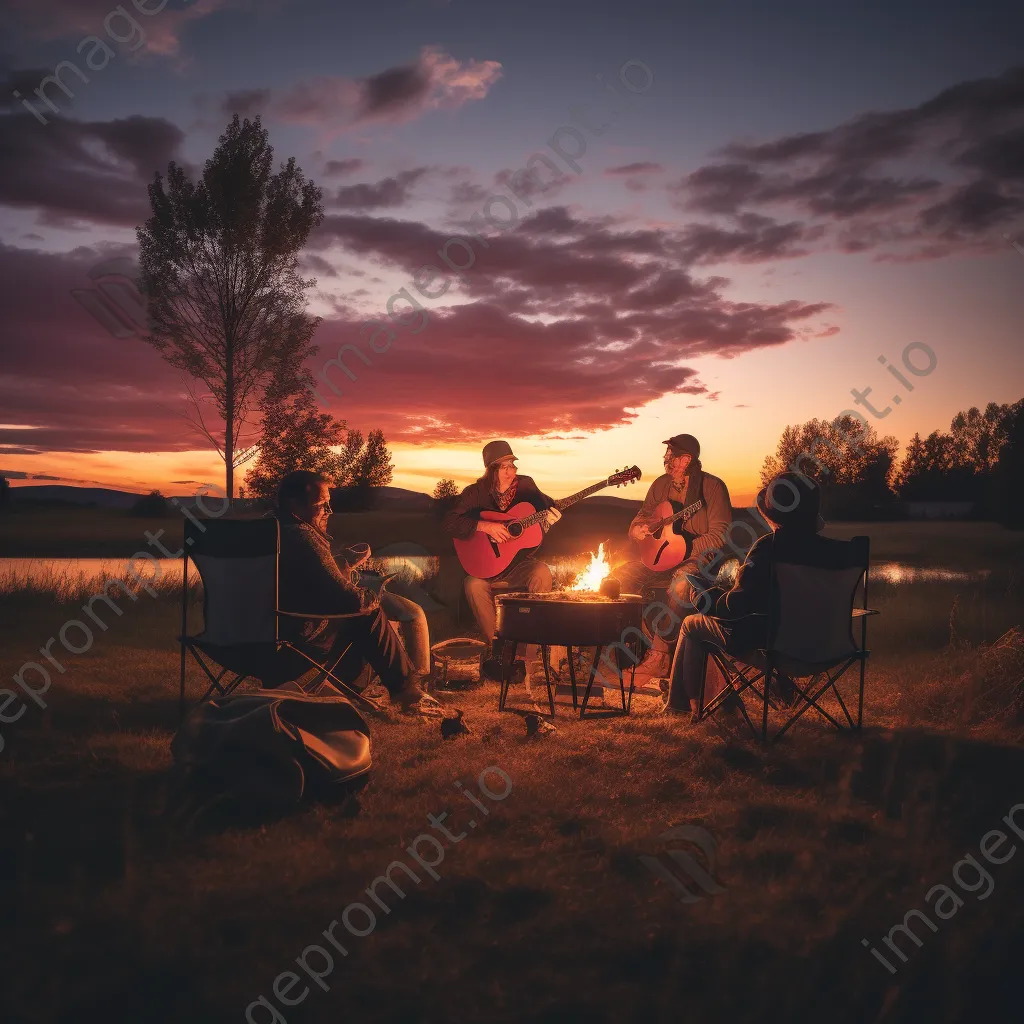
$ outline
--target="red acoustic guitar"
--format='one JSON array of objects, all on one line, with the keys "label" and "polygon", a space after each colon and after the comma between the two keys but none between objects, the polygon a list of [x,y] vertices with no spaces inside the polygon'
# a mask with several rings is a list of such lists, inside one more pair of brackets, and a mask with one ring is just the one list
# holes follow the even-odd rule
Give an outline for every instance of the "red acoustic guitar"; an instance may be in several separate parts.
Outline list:
[{"label": "red acoustic guitar", "polygon": [[[468,539],[455,539],[454,544],[459,561],[468,574],[483,579],[492,579],[537,549],[542,542],[543,532],[540,523],[545,517],[546,511],[538,512],[530,502],[519,502],[505,512],[485,510],[480,513],[480,520],[503,522],[512,538],[499,544],[486,534],[477,531]],[[577,493],[554,502],[554,506],[561,511],[588,496],[607,487],[620,486],[639,480],[642,472],[634,466],[615,474]]]},{"label": "red acoustic guitar", "polygon": [[668,501],[661,502],[654,510],[655,519],[648,523],[649,536],[638,543],[642,562],[648,568],[655,571],[666,571],[674,568],[686,559],[691,546],[691,536],[682,530],[683,524],[704,506],[703,499],[697,501],[683,508],[679,504]]}]

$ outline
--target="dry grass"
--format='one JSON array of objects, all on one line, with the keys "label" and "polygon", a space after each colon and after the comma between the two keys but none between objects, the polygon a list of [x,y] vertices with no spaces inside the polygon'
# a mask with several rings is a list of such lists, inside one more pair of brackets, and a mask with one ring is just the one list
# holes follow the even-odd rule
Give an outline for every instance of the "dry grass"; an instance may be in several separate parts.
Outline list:
[{"label": "dry grass", "polygon": [[[492,687],[444,699],[464,709],[472,734],[446,743],[435,724],[374,723],[374,772],[356,815],[320,806],[265,827],[204,835],[174,830],[162,816],[175,715],[177,603],[173,591],[129,602],[87,655],[71,656],[47,697],[49,704],[0,729],[8,745],[0,755],[0,869],[2,873],[0,987],[11,1024],[75,1021],[218,1022],[245,1019],[245,1008],[303,951],[427,825],[426,814],[450,811],[449,828],[463,831],[476,812],[455,789],[495,763],[513,778],[513,791],[468,838],[446,850],[440,881],[415,886],[368,938],[349,941],[350,956],[284,1020],[336,1022],[354,1013],[369,1021],[711,1021],[963,1022],[981,1001],[990,1009],[1015,1007],[1010,952],[1021,939],[1021,856],[992,869],[997,898],[966,903],[891,977],[860,944],[865,936],[875,945],[935,883],[952,884],[951,869],[1024,796],[1019,708],[1024,613],[1012,580],[1004,570],[979,583],[877,588],[864,735],[839,738],[808,720],[777,746],[763,750],[730,726],[690,727],[637,698],[632,717],[578,721],[561,708],[554,733],[531,741],[519,716],[498,713]],[[682,822],[705,827],[719,844],[713,873],[726,891],[684,906],[636,860],[664,849],[658,835]],[[24,593],[0,599],[0,659],[8,676],[77,609],[81,596]],[[432,621],[437,636],[454,629],[449,609]]]}]

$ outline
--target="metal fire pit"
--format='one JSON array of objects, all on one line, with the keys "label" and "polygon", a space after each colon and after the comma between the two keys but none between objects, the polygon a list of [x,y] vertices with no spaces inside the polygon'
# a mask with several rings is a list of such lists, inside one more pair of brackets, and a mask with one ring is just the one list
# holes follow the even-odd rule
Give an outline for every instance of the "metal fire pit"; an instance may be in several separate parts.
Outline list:
[{"label": "metal fire pit", "polygon": [[[555,714],[549,659],[550,646],[566,646],[574,709],[579,707],[581,719],[585,714],[603,649],[623,644],[632,654],[628,697],[617,653],[611,660],[617,672],[624,715],[630,711],[636,665],[639,660],[639,646],[642,641],[641,623],[643,604],[640,595],[625,594],[613,599],[596,593],[574,592],[556,592],[547,594],[515,593],[497,595],[497,637],[502,643],[502,681],[499,696],[499,710],[504,710],[510,683],[510,670],[516,646],[520,643],[541,645],[551,717]],[[574,648],[596,648],[581,707],[578,703]]]}]

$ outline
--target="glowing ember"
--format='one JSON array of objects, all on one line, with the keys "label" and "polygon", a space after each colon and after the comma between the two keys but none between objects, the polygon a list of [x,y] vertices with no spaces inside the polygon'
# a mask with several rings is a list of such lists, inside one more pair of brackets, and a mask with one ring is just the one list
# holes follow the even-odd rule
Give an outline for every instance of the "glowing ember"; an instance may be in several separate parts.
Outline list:
[{"label": "glowing ember", "polygon": [[598,591],[601,583],[610,573],[611,569],[604,552],[604,546],[602,542],[596,555],[592,553],[590,563],[583,571],[578,574],[574,582],[568,589],[572,591]]}]

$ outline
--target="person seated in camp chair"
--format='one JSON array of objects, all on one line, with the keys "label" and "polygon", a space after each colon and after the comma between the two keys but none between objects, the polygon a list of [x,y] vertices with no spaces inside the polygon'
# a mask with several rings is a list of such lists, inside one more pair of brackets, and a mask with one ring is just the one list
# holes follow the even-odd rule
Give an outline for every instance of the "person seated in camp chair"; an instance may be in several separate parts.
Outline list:
[{"label": "person seated in camp chair", "polygon": [[[282,618],[280,634],[329,667],[343,683],[352,684],[369,664],[396,704],[407,712],[438,715],[442,706],[424,691],[422,684],[429,671],[429,639],[425,615],[416,603],[386,592],[381,596],[359,585],[352,571],[370,554],[365,544],[342,553],[340,566],[331,549],[331,540],[325,529],[331,512],[329,481],[318,473],[301,470],[287,474],[279,485],[276,514],[280,522],[279,605],[282,611],[316,614],[352,616],[341,620],[310,620]],[[408,656],[393,621],[404,621],[414,657]],[[319,692],[334,688],[325,682]]]},{"label": "person seated in camp chair", "polygon": [[[698,716],[702,676],[711,646],[721,648],[731,656],[759,668],[764,666],[760,652],[768,643],[766,614],[769,610],[771,558],[827,567],[846,550],[842,543],[818,535],[825,524],[820,515],[820,490],[809,478],[796,472],[786,472],[773,479],[756,497],[757,508],[774,531],[758,539],[749,550],[732,587],[724,592],[713,587],[707,591],[706,604],[710,614],[691,614],[682,620],[672,665],[667,711]],[[778,677],[778,697],[786,703],[791,703],[795,694],[792,680],[785,676]],[[705,706],[717,695],[705,691]]]}]

